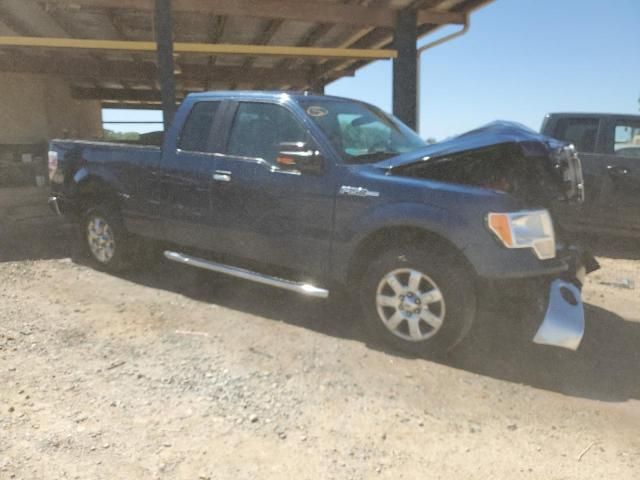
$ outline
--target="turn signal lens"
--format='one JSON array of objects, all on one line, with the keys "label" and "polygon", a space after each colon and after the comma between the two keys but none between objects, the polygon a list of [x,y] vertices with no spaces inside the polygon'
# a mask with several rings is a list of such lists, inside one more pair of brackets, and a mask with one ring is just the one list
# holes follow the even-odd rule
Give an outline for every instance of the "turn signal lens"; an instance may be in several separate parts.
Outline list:
[{"label": "turn signal lens", "polygon": [[513,235],[512,235],[510,222],[508,214],[490,213],[488,219],[489,227],[494,234],[508,247],[513,247]]}]

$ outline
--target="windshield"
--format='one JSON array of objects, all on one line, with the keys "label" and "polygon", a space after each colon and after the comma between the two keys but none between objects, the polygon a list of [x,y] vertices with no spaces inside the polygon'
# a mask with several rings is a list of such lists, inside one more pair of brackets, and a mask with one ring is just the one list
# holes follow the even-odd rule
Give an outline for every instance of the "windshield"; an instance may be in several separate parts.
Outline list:
[{"label": "windshield", "polygon": [[372,106],[353,101],[335,100],[304,99],[299,102],[308,115],[324,132],[347,163],[366,163],[379,161],[403,153],[409,152],[426,146],[425,142],[414,132],[395,118]]}]

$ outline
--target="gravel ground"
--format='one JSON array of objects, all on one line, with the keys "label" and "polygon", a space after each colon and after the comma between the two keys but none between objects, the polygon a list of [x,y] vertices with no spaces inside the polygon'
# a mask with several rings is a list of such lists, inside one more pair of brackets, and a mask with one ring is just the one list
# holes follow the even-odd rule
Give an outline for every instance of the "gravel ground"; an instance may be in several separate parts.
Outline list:
[{"label": "gravel ground", "polygon": [[557,479],[640,479],[640,250],[637,243],[608,240],[591,241],[604,269],[590,276],[586,289],[587,335],[578,353],[537,346],[519,337],[508,314],[484,313],[470,338],[443,363],[404,357],[373,344],[360,328],[352,308],[343,302],[308,300],[289,293],[219,277],[205,285],[193,270],[163,263],[142,271],[114,277],[69,260],[69,228],[42,208],[46,193],[38,189],[1,190],[0,198],[0,478],[165,479],[367,479],[372,478]]}]

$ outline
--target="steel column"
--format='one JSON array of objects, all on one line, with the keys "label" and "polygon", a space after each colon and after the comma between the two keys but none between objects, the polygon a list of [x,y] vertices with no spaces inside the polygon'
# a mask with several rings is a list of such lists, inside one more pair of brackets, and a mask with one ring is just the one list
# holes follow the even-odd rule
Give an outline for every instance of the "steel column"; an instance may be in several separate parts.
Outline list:
[{"label": "steel column", "polygon": [[173,46],[173,28],[171,8],[171,0],[155,0],[155,16],[154,20],[157,50],[158,67],[158,71],[161,88],[161,93],[163,116],[165,130],[169,128],[176,109],[176,83],[174,75]]},{"label": "steel column", "polygon": [[402,10],[397,14],[394,38],[394,48],[397,52],[397,56],[393,62],[393,114],[414,130],[417,126],[417,41],[418,37],[417,14],[416,10]]},{"label": "steel column", "polygon": [[315,65],[311,70],[311,80],[310,89],[313,93],[323,95],[325,94],[325,89],[326,81],[320,74],[319,68]]}]

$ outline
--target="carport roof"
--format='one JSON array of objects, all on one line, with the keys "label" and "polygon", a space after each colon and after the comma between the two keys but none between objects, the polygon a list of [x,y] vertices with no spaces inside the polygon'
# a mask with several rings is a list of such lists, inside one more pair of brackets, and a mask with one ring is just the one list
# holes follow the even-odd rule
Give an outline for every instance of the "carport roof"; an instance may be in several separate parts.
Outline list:
[{"label": "carport roof", "polygon": [[[395,52],[391,48],[397,10],[417,9],[420,35],[424,35],[446,24],[464,24],[467,14],[493,0],[173,0],[175,59],[178,99],[190,92],[223,89],[305,89],[353,74],[357,69],[378,58],[391,58]],[[63,75],[70,78],[75,98],[100,100],[106,105],[157,105],[161,101],[154,48],[153,0],[0,0],[0,72],[10,72]],[[345,51],[281,49],[269,48],[274,47],[311,47],[323,49],[349,49],[348,56],[333,56]],[[261,46],[257,50],[230,47],[226,45]],[[205,44],[204,51],[192,52],[194,44]]]}]

